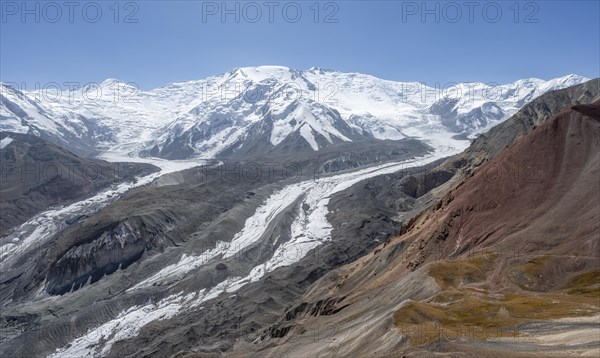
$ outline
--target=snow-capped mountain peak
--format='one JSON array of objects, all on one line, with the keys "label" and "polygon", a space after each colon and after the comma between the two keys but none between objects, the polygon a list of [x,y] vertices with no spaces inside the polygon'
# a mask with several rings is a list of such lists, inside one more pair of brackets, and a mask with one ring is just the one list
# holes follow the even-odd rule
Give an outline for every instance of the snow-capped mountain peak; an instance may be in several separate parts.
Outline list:
[{"label": "snow-capped mountain peak", "polygon": [[103,86],[108,86],[118,84],[124,84],[127,82],[114,78],[108,78],[106,79],[100,83],[100,86],[105,87]]},{"label": "snow-capped mountain peak", "polygon": [[334,140],[351,141],[348,137],[341,132],[348,129],[337,129],[336,122],[339,118],[339,114],[334,112],[329,108],[318,103],[308,100],[296,100],[282,112],[275,113],[271,110],[271,115],[279,119],[273,120],[273,128],[271,133],[270,142],[275,146],[280,143],[292,133],[298,131],[314,151],[320,147],[315,136],[318,135],[325,139],[329,144],[333,144]]},{"label": "snow-capped mountain peak", "polygon": [[133,83],[111,78],[100,83],[69,90],[50,100],[38,91],[20,91],[1,83],[0,130],[34,133],[71,149],[92,152],[109,150],[174,158],[186,158],[191,156],[212,157],[224,152],[253,146],[277,147],[288,141],[303,141],[307,150],[318,150],[337,143],[366,139],[395,140],[411,136],[434,145],[458,145],[452,137],[459,133],[472,136],[509,117],[525,104],[543,93],[585,82],[587,78],[573,74],[546,81],[530,78],[503,85],[491,83],[465,83],[441,85],[412,82],[394,82],[359,73],[346,73],[314,67],[304,71],[281,66],[238,67],[228,72],[201,80],[173,83],[148,91],[142,91]]}]

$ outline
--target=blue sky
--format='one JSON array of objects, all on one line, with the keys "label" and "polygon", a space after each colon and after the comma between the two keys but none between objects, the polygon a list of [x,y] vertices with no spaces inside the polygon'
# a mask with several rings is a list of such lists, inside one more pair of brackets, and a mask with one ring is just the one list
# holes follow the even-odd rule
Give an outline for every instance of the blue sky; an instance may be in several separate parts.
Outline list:
[{"label": "blue sky", "polygon": [[228,71],[236,67],[262,65],[282,65],[300,69],[316,66],[348,72],[360,72],[391,80],[439,83],[476,81],[506,83],[525,77],[551,78],[573,73],[591,77],[600,76],[600,9],[598,1],[524,1],[517,4],[513,1],[475,1],[472,9],[462,1],[451,2],[393,1],[321,1],[315,7],[315,1],[228,2],[228,15],[220,1],[158,1],[120,2],[115,8],[114,1],[76,1],[67,7],[62,0],[52,3],[33,1],[28,2],[0,0],[0,81],[22,83],[31,88],[35,83],[98,82],[110,77],[133,82],[143,89],[154,88],[171,82],[198,79]]}]

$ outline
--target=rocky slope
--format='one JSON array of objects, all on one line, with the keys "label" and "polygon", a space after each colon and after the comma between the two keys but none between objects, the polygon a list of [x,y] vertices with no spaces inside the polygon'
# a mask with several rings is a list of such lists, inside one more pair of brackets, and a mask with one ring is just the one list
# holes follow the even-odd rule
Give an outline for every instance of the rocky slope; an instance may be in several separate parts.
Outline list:
[{"label": "rocky slope", "polygon": [[[330,273],[310,287],[305,295],[255,341],[239,341],[233,355],[246,356],[249,349],[262,356],[348,356],[352,355],[459,356],[555,356],[596,355],[600,351],[598,321],[600,313],[598,290],[600,212],[598,208],[600,168],[600,101],[592,105],[574,105],[528,132],[448,193],[433,207],[419,214],[406,225],[402,234],[387,241],[365,257]],[[315,339],[314,327],[326,327]]]},{"label": "rocky slope", "polygon": [[0,159],[2,182],[0,208],[2,215],[0,222],[0,236],[4,236],[9,229],[21,224],[33,215],[53,206],[62,205],[89,197],[101,190],[124,181],[133,181],[136,177],[158,171],[158,168],[148,164],[136,163],[110,163],[102,160],[83,158],[35,136],[15,133],[1,132],[0,139],[3,143],[0,149]]}]

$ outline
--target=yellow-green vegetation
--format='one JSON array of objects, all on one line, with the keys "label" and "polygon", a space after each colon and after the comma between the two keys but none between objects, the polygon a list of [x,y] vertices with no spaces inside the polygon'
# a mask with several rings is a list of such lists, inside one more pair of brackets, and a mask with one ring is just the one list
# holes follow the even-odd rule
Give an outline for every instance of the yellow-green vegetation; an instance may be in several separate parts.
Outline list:
[{"label": "yellow-green vegetation", "polygon": [[[600,313],[600,302],[598,294],[600,286],[600,269],[578,275],[567,289],[557,292],[542,293],[538,292],[522,292],[500,295],[491,295],[485,290],[461,286],[470,283],[484,281],[493,268],[495,256],[483,255],[470,260],[445,260],[432,264],[429,273],[443,290],[427,302],[412,301],[407,303],[394,314],[395,323],[403,335],[408,336],[412,345],[421,345],[442,339],[453,340],[474,339],[479,340],[500,337],[519,337],[519,326],[529,322],[550,320],[568,317],[596,315]],[[522,267],[529,270],[533,274],[543,265],[544,257],[530,261]]]},{"label": "yellow-green vegetation", "polygon": [[573,295],[582,295],[600,298],[600,268],[595,270],[580,274],[574,278],[570,284],[567,289],[567,293]]},{"label": "yellow-green vegetation", "polygon": [[542,255],[544,256],[539,256],[529,259],[526,263],[513,264],[508,270],[508,278],[522,289],[535,291],[536,283],[539,283],[543,269],[550,262],[548,262],[552,256],[548,255]]},{"label": "yellow-green vegetation", "polygon": [[455,302],[463,298],[464,296],[463,292],[461,290],[450,288],[439,293],[430,300],[430,302],[442,304],[448,303]]},{"label": "yellow-green vegetation", "polygon": [[461,286],[461,284],[477,282],[484,280],[489,272],[493,267],[497,254],[491,253],[480,253],[467,260],[442,260],[434,263],[430,266],[429,275],[434,278],[439,286],[444,289]]},{"label": "yellow-green vegetation", "polygon": [[457,299],[457,292],[453,293],[454,302],[444,304],[429,302],[409,302],[395,312],[394,318],[396,326],[411,339],[412,344],[419,345],[442,339],[484,339],[502,337],[517,337],[519,331],[518,327],[528,322],[549,320],[567,317],[584,316],[594,315],[600,313],[600,301],[593,297],[568,295],[560,293],[516,294],[493,298],[465,290],[462,297]]},{"label": "yellow-green vegetation", "polygon": [[566,295],[562,293],[537,293],[531,294],[515,294],[504,296],[500,303],[509,312],[510,316],[516,320],[548,320],[566,317],[585,316],[599,313],[600,302],[593,298],[575,295]]}]

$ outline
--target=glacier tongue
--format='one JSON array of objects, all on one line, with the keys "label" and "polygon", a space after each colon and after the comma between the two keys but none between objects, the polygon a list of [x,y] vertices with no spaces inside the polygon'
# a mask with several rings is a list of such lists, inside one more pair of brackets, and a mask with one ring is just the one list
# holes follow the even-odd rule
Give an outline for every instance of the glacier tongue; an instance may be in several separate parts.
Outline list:
[{"label": "glacier tongue", "polygon": [[214,250],[197,256],[183,256],[178,263],[168,266],[132,288],[137,289],[161,283],[173,282],[187,273],[211,262],[215,258],[233,256],[246,249],[262,237],[270,223],[280,213],[300,198],[309,210],[300,209],[291,226],[291,239],[279,246],[268,260],[255,266],[245,277],[230,277],[210,288],[188,293],[184,292],[173,294],[159,301],[132,307],[123,311],[115,318],[89,331],[84,335],[75,339],[63,348],[57,350],[51,357],[84,356],[107,353],[116,341],[136,336],[142,327],[153,321],[169,319],[199,305],[224,293],[234,293],[245,285],[260,280],[263,276],[277,268],[295,263],[307,255],[309,251],[329,240],[332,228],[327,219],[327,206],[332,195],[368,178],[409,168],[425,165],[438,159],[462,152],[463,147],[456,147],[452,149],[438,150],[431,155],[402,162],[390,163],[343,174],[288,185],[270,196],[245,223],[243,228],[231,242],[219,242]]}]

